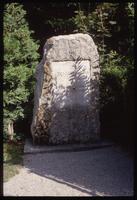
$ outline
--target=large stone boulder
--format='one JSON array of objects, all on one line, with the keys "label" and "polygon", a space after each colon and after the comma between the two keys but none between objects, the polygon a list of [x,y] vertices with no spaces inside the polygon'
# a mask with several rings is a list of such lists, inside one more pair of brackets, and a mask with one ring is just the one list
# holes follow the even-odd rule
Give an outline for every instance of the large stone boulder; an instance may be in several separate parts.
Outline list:
[{"label": "large stone boulder", "polygon": [[92,38],[88,34],[76,33],[78,34],[62,35],[49,38],[44,47],[44,54],[42,59],[36,70],[36,85],[34,97],[34,102],[33,119],[31,127],[31,131],[34,143],[37,139],[49,144],[53,144],[74,143],[78,142],[82,143],[100,139],[99,102],[99,73],[100,75],[99,58],[97,48]]}]

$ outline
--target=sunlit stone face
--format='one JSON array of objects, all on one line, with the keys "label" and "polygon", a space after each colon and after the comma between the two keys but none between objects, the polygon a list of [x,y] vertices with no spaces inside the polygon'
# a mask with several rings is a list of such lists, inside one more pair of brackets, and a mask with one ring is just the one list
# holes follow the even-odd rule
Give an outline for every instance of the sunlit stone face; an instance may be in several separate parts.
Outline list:
[{"label": "sunlit stone face", "polygon": [[44,52],[43,59],[37,67],[36,74],[36,85],[34,99],[33,119],[31,129],[33,140],[40,139],[48,144],[59,144],[80,142],[81,143],[99,139],[100,137],[99,105],[99,76],[100,72],[99,59],[97,48],[92,38],[88,34],[76,33],[78,34],[63,35],[52,37],[48,39],[44,46]]},{"label": "sunlit stone face", "polygon": [[51,63],[51,67],[53,80],[53,100],[56,107],[61,108],[66,106],[81,105],[88,105],[90,101],[90,77],[92,72],[90,70],[90,62],[87,60],[83,61],[75,62],[74,61],[54,62]]}]

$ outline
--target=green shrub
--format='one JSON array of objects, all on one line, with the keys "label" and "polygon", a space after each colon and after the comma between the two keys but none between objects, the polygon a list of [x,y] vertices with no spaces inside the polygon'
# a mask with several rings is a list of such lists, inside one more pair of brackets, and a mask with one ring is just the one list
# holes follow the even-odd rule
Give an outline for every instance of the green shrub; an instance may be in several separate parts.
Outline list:
[{"label": "green shrub", "polygon": [[26,12],[21,4],[17,3],[11,3],[9,4],[5,4],[4,15],[4,126],[5,138],[7,138],[6,133],[11,140],[17,134],[14,131],[14,125],[18,119],[24,118],[24,103],[27,103],[30,95],[32,94],[34,86],[34,74],[35,66],[37,65],[39,56],[37,52],[39,47],[38,42],[34,41],[32,37],[33,31],[29,31],[29,26],[25,18]]}]

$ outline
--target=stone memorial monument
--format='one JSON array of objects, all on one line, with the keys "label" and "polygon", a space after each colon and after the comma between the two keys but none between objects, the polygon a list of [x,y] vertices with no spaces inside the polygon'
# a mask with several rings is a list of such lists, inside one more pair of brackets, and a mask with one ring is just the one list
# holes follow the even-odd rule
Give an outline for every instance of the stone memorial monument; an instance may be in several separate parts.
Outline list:
[{"label": "stone memorial monument", "polygon": [[44,47],[44,54],[42,59],[36,70],[36,84],[34,98],[33,120],[31,126],[31,131],[34,143],[37,141],[41,141],[47,144],[83,143],[98,140],[100,137],[99,105],[99,73],[100,75],[99,58],[97,48],[92,38],[88,34],[76,33],[78,34],[62,35],[49,38]]}]

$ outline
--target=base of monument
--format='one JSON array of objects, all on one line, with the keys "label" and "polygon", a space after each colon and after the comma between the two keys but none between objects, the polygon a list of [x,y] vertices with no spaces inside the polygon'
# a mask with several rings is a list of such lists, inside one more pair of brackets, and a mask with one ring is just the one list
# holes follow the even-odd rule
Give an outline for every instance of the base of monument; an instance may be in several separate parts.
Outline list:
[{"label": "base of monument", "polygon": [[52,145],[33,145],[32,140],[28,139],[26,139],[24,148],[24,152],[25,154],[38,153],[49,153],[60,152],[64,152],[87,151],[93,149],[108,147],[110,147],[114,145],[114,143],[110,141],[104,140],[100,140],[92,142],[81,143],[69,144]]},{"label": "base of monument", "polygon": [[81,140],[80,138],[76,139],[76,138],[71,139],[69,138],[68,140],[68,138],[64,140],[63,139],[61,140],[57,140],[53,141],[52,138],[48,138],[44,136],[40,136],[42,137],[33,137],[33,145],[42,145],[53,146],[60,145],[75,144],[86,144],[95,143],[100,141],[100,138],[98,136],[89,138],[90,137],[85,138],[87,137],[84,138],[84,136]]}]

